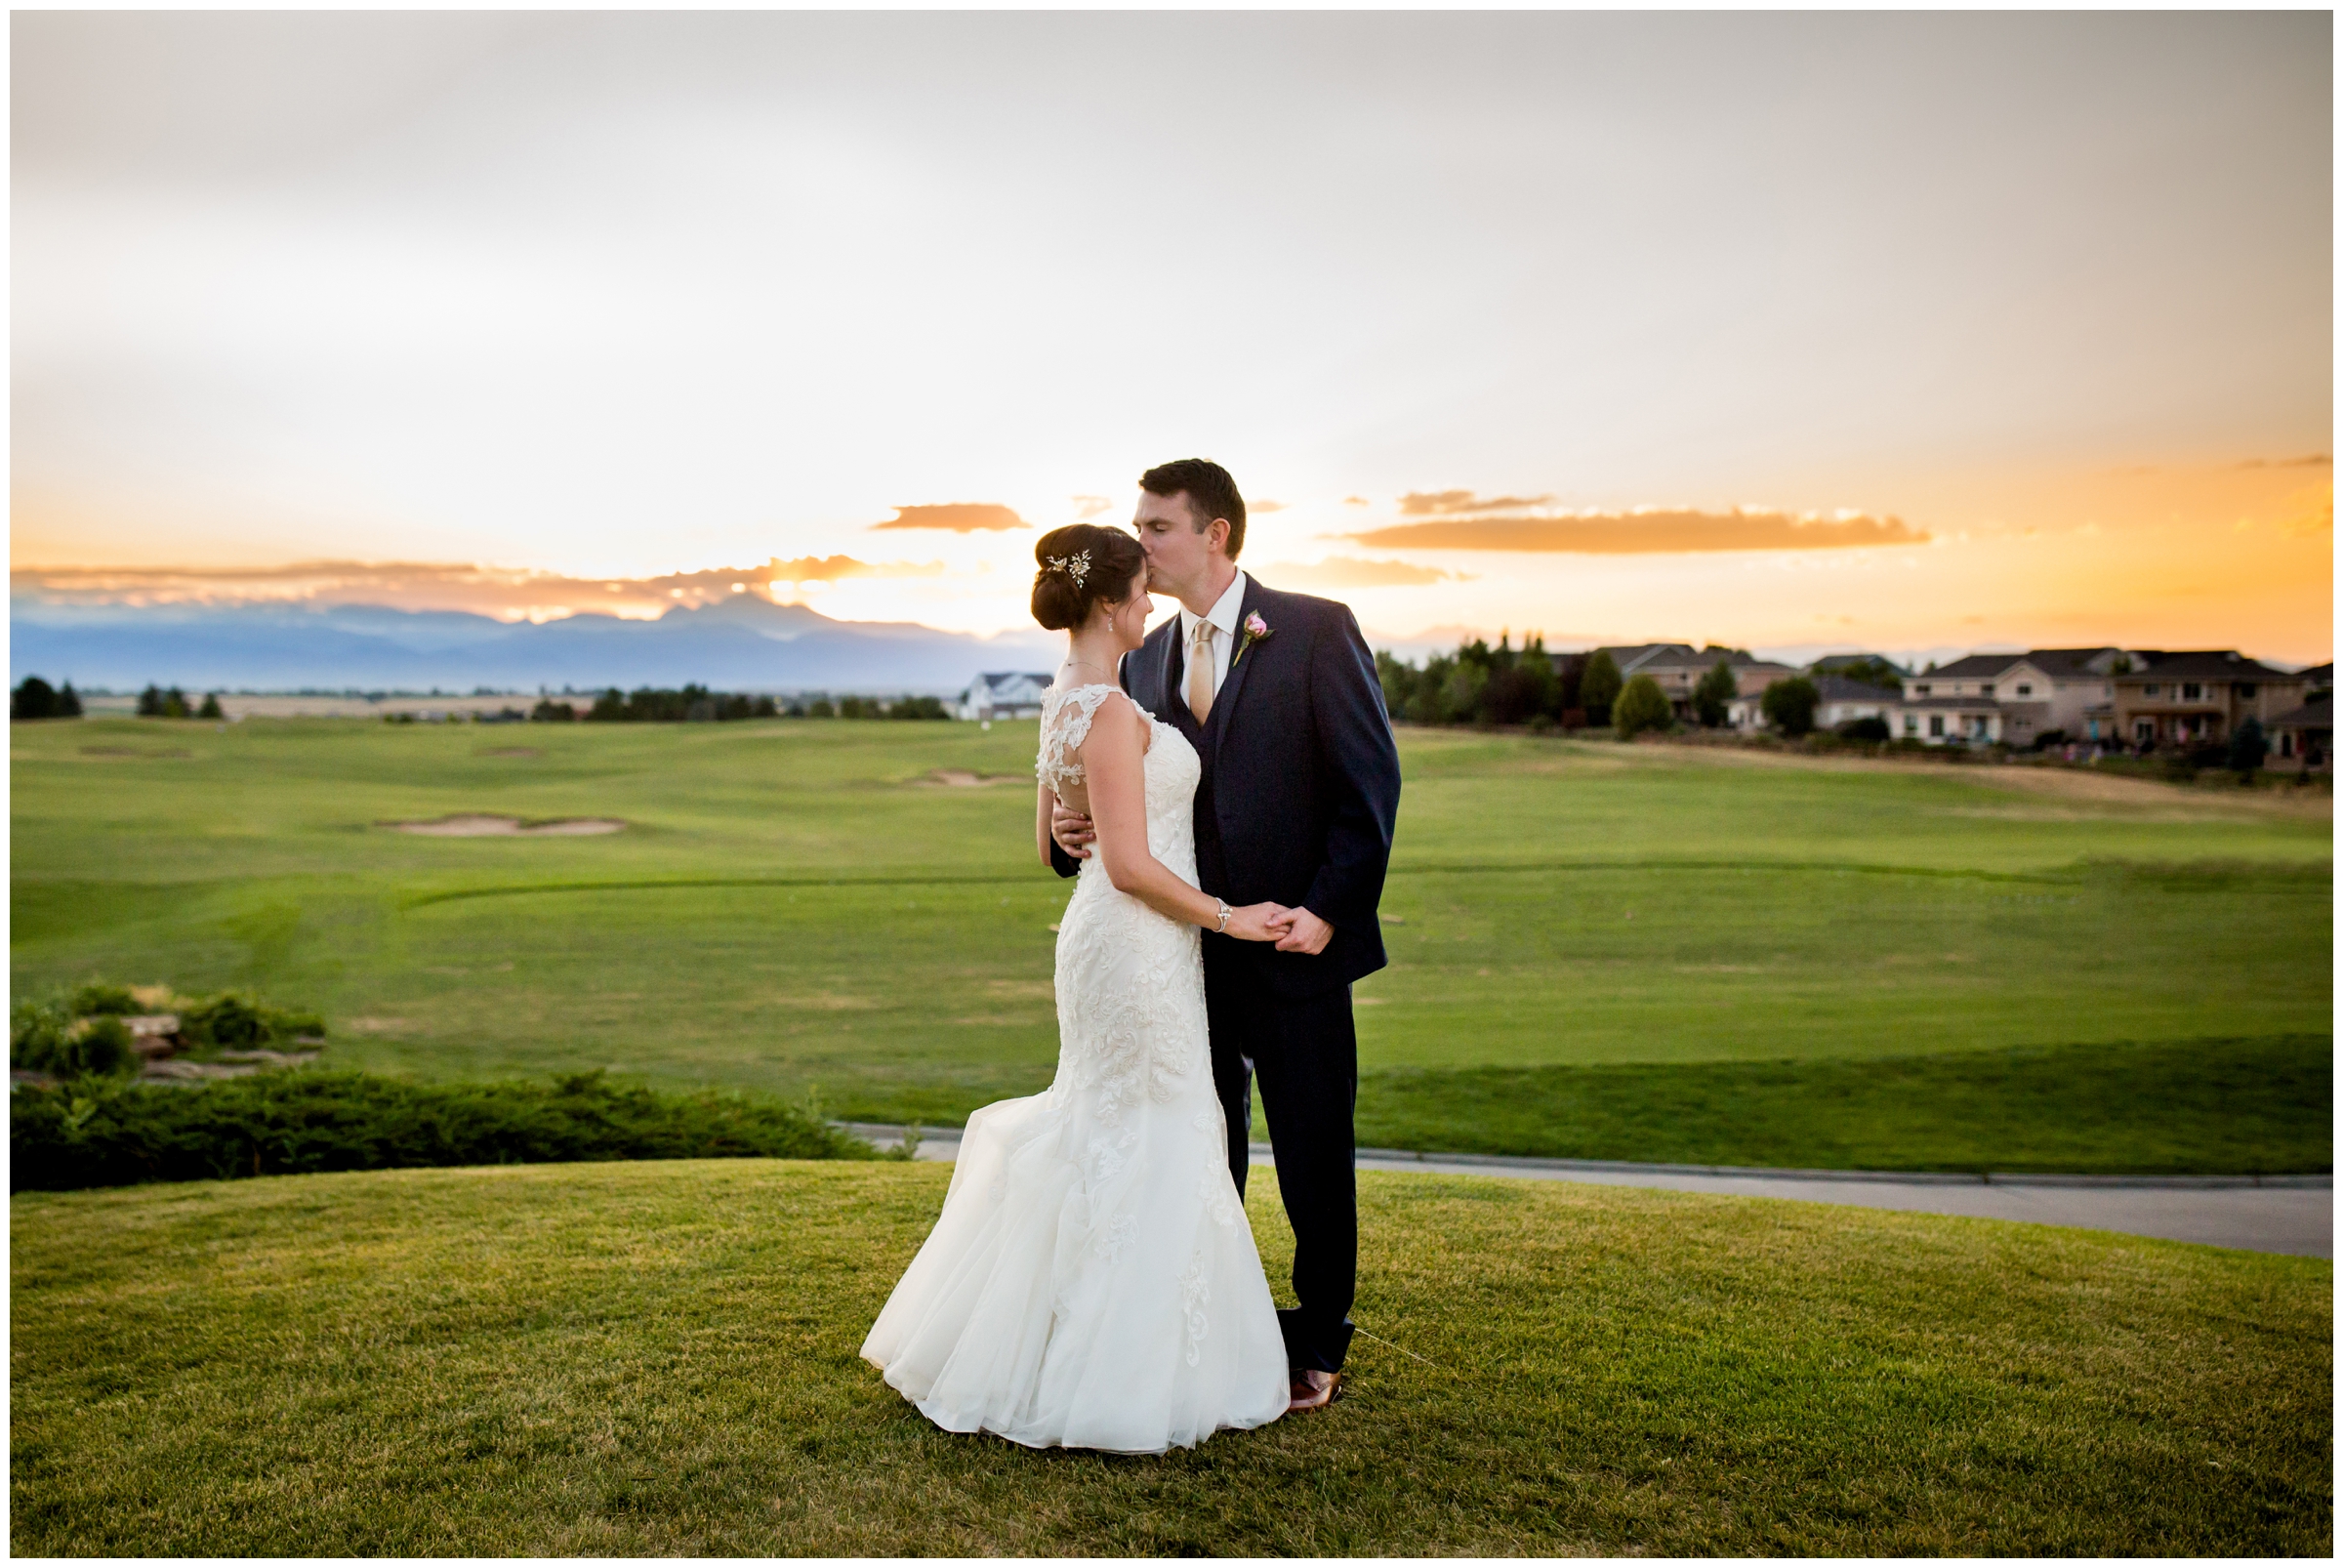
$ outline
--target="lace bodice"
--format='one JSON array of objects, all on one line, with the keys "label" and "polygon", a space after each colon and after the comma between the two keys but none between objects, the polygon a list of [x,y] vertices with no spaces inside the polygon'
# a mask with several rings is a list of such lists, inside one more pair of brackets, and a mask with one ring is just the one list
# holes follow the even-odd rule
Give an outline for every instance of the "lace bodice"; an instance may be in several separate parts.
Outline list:
[{"label": "lace bodice", "polygon": [[1121,689],[1109,683],[1091,683],[1061,690],[1053,687],[1045,693],[1040,723],[1040,745],[1036,767],[1037,776],[1062,797],[1064,786],[1085,782],[1086,767],[1071,755],[1086,740],[1098,706]]},{"label": "lace bodice", "polygon": [[[1151,736],[1143,766],[1150,853],[1190,883],[1195,881],[1192,797],[1201,777],[1201,764],[1193,748],[1177,730],[1139,708],[1150,726]],[[1098,708],[1121,688],[1106,683],[1092,683],[1045,694],[1036,775],[1055,793],[1086,781],[1086,766],[1072,755],[1087,738]],[[1096,861],[1085,861],[1085,871]]]}]

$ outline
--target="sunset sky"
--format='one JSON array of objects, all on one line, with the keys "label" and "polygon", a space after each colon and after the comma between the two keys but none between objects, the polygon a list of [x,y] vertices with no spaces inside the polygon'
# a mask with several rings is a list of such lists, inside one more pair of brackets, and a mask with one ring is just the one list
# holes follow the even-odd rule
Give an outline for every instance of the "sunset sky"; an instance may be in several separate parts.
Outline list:
[{"label": "sunset sky", "polygon": [[1257,508],[1244,560],[1268,582],[1344,598],[1377,634],[1541,629],[1551,641],[1710,640],[1781,653],[2055,645],[2234,646],[2289,663],[2332,656],[2331,20],[2327,15],[135,15],[20,13],[12,19],[14,591],[71,598],[306,598],[550,617],[768,592],[842,616],[987,631],[1022,626],[1038,528],[1128,517],[1140,470],[1180,455],[1223,461]]}]

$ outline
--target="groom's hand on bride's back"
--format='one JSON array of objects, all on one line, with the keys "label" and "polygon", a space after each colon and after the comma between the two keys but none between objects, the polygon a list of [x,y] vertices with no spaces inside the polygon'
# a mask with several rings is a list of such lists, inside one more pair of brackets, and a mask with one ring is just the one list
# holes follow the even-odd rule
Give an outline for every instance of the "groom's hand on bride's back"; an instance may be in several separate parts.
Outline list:
[{"label": "groom's hand on bride's back", "polygon": [[1060,802],[1052,802],[1051,836],[1060,848],[1070,857],[1078,860],[1089,857],[1095,835],[1094,825],[1088,815],[1071,810]]}]

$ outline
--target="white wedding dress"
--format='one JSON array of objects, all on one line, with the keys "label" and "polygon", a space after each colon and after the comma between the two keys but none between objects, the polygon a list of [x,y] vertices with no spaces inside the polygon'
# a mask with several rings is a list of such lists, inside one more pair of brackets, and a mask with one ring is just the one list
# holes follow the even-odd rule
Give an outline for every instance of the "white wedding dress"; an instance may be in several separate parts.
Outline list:
[{"label": "white wedding dress", "polygon": [[[942,1213],[860,1349],[927,1418],[952,1432],[990,1431],[1022,1444],[1147,1453],[1193,1445],[1221,1428],[1261,1426],[1289,1408],[1288,1360],[1255,1243],[1227,1167],[1224,1119],[1212,1077],[1199,930],[1115,889],[1095,856],[1084,861],[1057,937],[1055,982],[1061,1044],[1057,1074],[1045,1093],[989,1104],[969,1117]],[[1143,769],[1150,851],[1191,885],[1196,877],[1191,802],[1201,774],[1196,752],[1176,730],[1154,719]],[[1083,775],[1069,756],[1116,686],[1090,685],[1048,694],[1042,714],[1039,775],[1054,789]]]}]

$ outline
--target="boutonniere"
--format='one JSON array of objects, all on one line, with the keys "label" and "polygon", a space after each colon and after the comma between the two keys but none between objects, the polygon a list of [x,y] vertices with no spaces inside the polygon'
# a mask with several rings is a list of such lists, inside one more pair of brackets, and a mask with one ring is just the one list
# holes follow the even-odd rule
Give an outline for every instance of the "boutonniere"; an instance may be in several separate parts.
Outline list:
[{"label": "boutonniere", "polygon": [[1242,626],[1239,644],[1231,659],[1232,668],[1252,645],[1272,636],[1274,631],[1256,611],[1247,615]]}]

